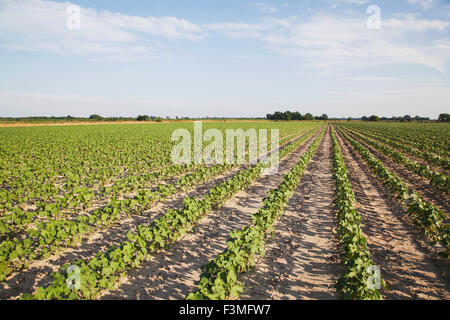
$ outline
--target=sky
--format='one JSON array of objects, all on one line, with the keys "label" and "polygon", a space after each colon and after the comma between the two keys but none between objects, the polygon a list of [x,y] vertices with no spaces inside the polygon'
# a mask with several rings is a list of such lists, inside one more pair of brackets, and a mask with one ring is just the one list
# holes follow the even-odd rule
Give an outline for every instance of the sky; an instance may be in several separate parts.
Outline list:
[{"label": "sky", "polygon": [[215,0],[86,0],[73,1],[21,0],[0,0],[0,117],[43,116],[70,116],[85,117],[95,113],[104,116],[136,116],[140,114],[176,117],[263,117],[268,113],[290,110],[319,115],[325,113],[332,117],[357,117],[374,114],[385,116],[420,115],[436,119],[440,113],[450,113],[450,0],[281,0],[277,1]]}]

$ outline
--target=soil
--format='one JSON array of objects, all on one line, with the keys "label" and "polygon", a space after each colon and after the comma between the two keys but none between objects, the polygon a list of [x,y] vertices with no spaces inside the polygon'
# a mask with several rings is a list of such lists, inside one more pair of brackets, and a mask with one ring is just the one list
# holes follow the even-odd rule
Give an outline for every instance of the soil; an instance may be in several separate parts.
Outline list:
[{"label": "soil", "polygon": [[357,202],[357,210],[361,214],[364,226],[363,231],[366,237],[369,250],[376,265],[380,267],[382,277],[385,281],[389,290],[381,292],[385,298],[390,300],[407,299],[450,299],[450,266],[447,261],[439,259],[436,253],[427,246],[423,236],[417,232],[411,224],[407,222],[405,211],[379,182],[371,172],[365,161],[353,150],[348,142],[338,134],[338,138],[349,174],[348,173]]},{"label": "soil", "polygon": [[333,200],[335,191],[334,187],[331,138],[328,131],[304,174],[298,187],[289,202],[282,217],[275,226],[275,232],[266,245],[266,256],[255,263],[256,267],[241,278],[245,284],[242,299],[259,300],[318,300],[338,299],[334,285],[337,281],[339,271],[338,264],[338,252],[335,241]]},{"label": "soil", "polygon": [[142,268],[130,272],[117,291],[106,292],[101,299],[128,299],[151,300],[184,299],[188,294],[196,289],[196,285],[200,278],[202,266],[226,249],[226,242],[231,231],[244,227],[252,223],[251,215],[258,211],[260,205],[270,190],[276,188],[281,182],[284,174],[291,169],[313,141],[317,134],[310,138],[280,163],[279,171],[275,174],[270,176],[264,176],[258,179],[247,189],[239,193],[225,204],[222,208],[211,213],[205,218],[187,235],[169,249],[154,256],[152,260]]},{"label": "soil", "polygon": [[[334,198],[335,184],[333,176],[331,135],[329,129],[324,137],[293,195],[287,204],[283,215],[275,225],[275,232],[266,241],[266,256],[257,258],[255,269],[239,277],[245,284],[242,299],[270,300],[313,300],[338,299],[335,284],[342,271],[339,265],[339,248],[336,243]],[[341,135],[337,134],[356,201],[356,207],[362,217],[363,229],[373,261],[379,268],[389,290],[381,290],[384,299],[450,299],[450,261],[439,258],[436,248],[430,245],[421,231],[415,227],[400,204],[379,181],[367,164]],[[280,162],[279,172],[271,176],[262,176],[249,187],[237,194],[221,208],[212,212],[198,223],[188,234],[138,269],[130,271],[115,290],[102,292],[101,299],[138,299],[143,300],[166,299],[183,299],[191,292],[196,290],[202,266],[226,249],[226,242],[231,231],[252,224],[251,217],[260,207],[268,192],[280,184],[284,174],[294,166],[318,134],[317,133]],[[140,224],[148,224],[166,212],[168,208],[180,208],[186,196],[203,196],[211,188],[246,167],[241,166],[194,188],[188,192],[177,194],[167,202],[158,204],[148,212],[127,218],[107,229],[95,233],[76,248],[64,250],[48,259],[36,261],[26,270],[12,274],[0,286],[0,299],[16,299],[24,292],[32,292],[38,287],[49,285],[52,272],[57,271],[61,266],[79,259],[89,259],[99,252],[126,239],[126,234]],[[370,147],[372,153],[427,200],[432,202],[448,213],[449,199],[431,186],[422,178],[408,171]]]},{"label": "soil", "polygon": [[[23,292],[33,292],[36,288],[49,285],[51,282],[51,273],[57,271],[66,264],[81,259],[88,259],[94,256],[98,252],[108,249],[113,245],[125,240],[128,232],[135,229],[138,225],[143,224],[149,225],[152,221],[165,213],[168,208],[181,208],[185,197],[200,196],[206,195],[209,189],[231,177],[238,172],[248,167],[244,165],[233,169],[226,173],[212,179],[207,182],[196,186],[188,192],[178,194],[167,202],[158,204],[150,210],[141,215],[137,215],[122,220],[118,223],[107,229],[91,234],[88,239],[75,248],[66,249],[59,253],[53,255],[49,258],[32,262],[28,269],[9,275],[5,281],[0,283],[0,299],[18,299]],[[280,148],[309,133],[309,131],[301,135],[298,135],[285,143]],[[302,146],[312,141],[310,137]],[[317,136],[316,132],[313,136]]]},{"label": "soil", "polygon": [[436,206],[445,212],[450,212],[450,198],[433,186],[429,184],[429,180],[426,179],[407,169],[393,160],[386,156],[381,152],[375,149],[354,136],[350,134],[351,137],[369,150],[375,158],[381,161],[385,167],[397,175],[407,184],[410,189],[415,191],[420,194],[423,199],[434,204]]}]

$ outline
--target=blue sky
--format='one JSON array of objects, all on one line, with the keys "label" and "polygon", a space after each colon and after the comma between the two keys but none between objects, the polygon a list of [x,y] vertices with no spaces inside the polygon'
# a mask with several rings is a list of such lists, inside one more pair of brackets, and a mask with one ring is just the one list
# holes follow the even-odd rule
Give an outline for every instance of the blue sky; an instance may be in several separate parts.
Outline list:
[{"label": "blue sky", "polygon": [[[263,1],[210,0],[84,1],[0,0],[0,116],[72,115],[84,117],[96,112],[105,116],[134,116],[141,114],[164,116],[264,116],[275,111],[293,110],[307,113],[357,117],[373,114],[389,116],[409,114],[437,118],[439,113],[450,112],[450,0],[397,0],[391,1],[345,0],[301,1],[297,0]],[[67,27],[67,8],[74,4],[81,8],[81,28],[72,30]],[[366,11],[373,4],[380,9],[380,29],[368,28],[367,22],[373,14]]]}]

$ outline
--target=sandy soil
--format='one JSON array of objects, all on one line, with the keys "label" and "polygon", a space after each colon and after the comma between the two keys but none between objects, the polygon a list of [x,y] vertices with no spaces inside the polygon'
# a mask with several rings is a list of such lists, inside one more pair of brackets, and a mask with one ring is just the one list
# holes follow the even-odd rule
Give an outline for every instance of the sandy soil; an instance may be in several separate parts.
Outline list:
[{"label": "sandy soil", "polygon": [[125,240],[128,232],[135,229],[137,225],[144,224],[149,224],[155,219],[159,217],[166,212],[168,208],[181,208],[184,198],[188,196],[201,196],[206,194],[211,187],[229,178],[239,170],[236,168],[205,183],[197,186],[188,192],[178,194],[167,202],[158,204],[150,210],[140,215],[135,215],[130,218],[125,218],[108,229],[96,232],[90,235],[88,239],[75,248],[70,248],[63,251],[59,254],[54,255],[48,259],[33,262],[28,269],[20,272],[11,274],[5,282],[0,283],[0,299],[9,299],[14,298],[24,292],[31,292],[38,287],[47,285],[51,280],[50,274],[56,271],[65,264],[78,259],[87,259],[94,256],[97,252],[108,249],[111,246]]},{"label": "sandy soil", "polygon": [[[212,179],[206,183],[198,185],[188,192],[177,194],[170,200],[162,204],[157,204],[155,207],[139,216],[136,215],[131,218],[125,218],[116,224],[109,228],[89,235],[89,239],[86,240],[76,248],[70,248],[43,260],[34,261],[27,270],[26,270],[9,275],[6,281],[0,283],[0,299],[11,299],[18,298],[23,292],[33,292],[37,287],[49,285],[51,278],[51,273],[56,271],[64,265],[78,259],[87,259],[94,256],[98,252],[104,250],[117,243],[126,239],[127,231],[134,230],[138,224],[149,224],[154,220],[166,212],[168,208],[181,208],[185,197],[199,196],[206,195],[209,189],[231,177],[239,171],[244,169],[248,166],[241,166],[233,169],[226,173]],[[309,133],[309,131],[301,135],[297,136],[283,144],[283,147],[300,137]]]},{"label": "sandy soil", "polygon": [[[412,160],[417,162],[423,165],[428,165],[431,169],[436,171],[439,172],[444,173],[448,175],[450,172],[448,169],[447,171],[440,167],[438,167],[434,164],[427,161],[421,158],[419,158],[410,154],[408,154],[404,151],[391,146],[384,143],[385,142],[379,141],[377,140],[372,137],[368,136],[361,132],[357,132],[360,134],[369,138],[389,147],[403,154]],[[347,129],[346,132],[350,132]]]},{"label": "sandy soil", "polygon": [[416,191],[422,196],[424,200],[431,202],[445,212],[450,212],[450,198],[441,191],[429,184],[429,180],[426,179],[407,169],[393,160],[386,156],[381,152],[375,149],[354,136],[351,135],[354,139],[360,143],[370,151],[374,157],[381,161],[385,167],[399,176],[408,186],[412,190]]},{"label": "sandy soil", "polygon": [[292,168],[317,135],[317,133],[281,162],[278,174],[270,176],[265,176],[258,179],[247,189],[239,193],[232,199],[225,204],[222,208],[211,213],[198,224],[190,233],[167,250],[153,257],[153,259],[142,268],[130,272],[127,278],[123,280],[122,284],[119,289],[113,292],[105,292],[103,299],[137,299],[141,300],[166,299],[184,299],[186,295],[196,289],[196,282],[200,279],[201,267],[226,248],[226,242],[231,231],[251,224],[251,215],[257,212],[263,199],[271,189],[276,188],[282,180],[283,174]]},{"label": "sandy soil", "polygon": [[450,299],[450,293],[449,266],[447,261],[443,261],[425,245],[424,237],[405,221],[406,213],[370,171],[363,159],[339,136],[338,139],[341,145],[343,154],[357,202],[357,208],[363,219],[363,231],[366,236],[373,261],[381,268],[381,274],[389,288],[389,292],[383,292],[383,296],[388,299]]},{"label": "sandy soil", "polygon": [[261,300],[275,299],[276,300],[337,299],[334,286],[338,277],[338,257],[335,243],[333,203],[334,195],[334,182],[332,174],[332,167],[331,138],[327,132],[293,196],[290,200],[283,216],[275,226],[274,236],[269,239],[266,246],[267,254],[257,262],[256,267],[242,278],[245,284],[245,289],[242,299]]}]

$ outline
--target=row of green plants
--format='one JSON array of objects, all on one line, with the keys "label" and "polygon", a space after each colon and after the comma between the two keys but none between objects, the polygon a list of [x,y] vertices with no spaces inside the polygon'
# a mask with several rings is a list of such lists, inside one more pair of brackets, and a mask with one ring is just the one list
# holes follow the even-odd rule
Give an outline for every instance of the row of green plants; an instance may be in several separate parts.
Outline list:
[{"label": "row of green plants", "polygon": [[352,128],[350,129],[347,125],[345,129],[349,129],[353,132],[357,132],[366,136],[374,139],[380,142],[407,153],[408,154],[423,160],[444,170],[450,170],[450,161],[448,158],[442,157],[433,153],[421,150],[403,143],[399,143],[397,139],[392,138],[388,138],[380,133],[376,133],[365,130]]},{"label": "row of green plants", "polygon": [[[334,130],[331,130],[333,149],[333,159],[334,177],[336,185],[335,198],[336,221],[337,227],[337,236],[339,245],[342,250],[340,257],[344,271],[337,283],[337,288],[342,299],[365,300],[382,300],[381,292],[375,287],[368,286],[370,279],[370,275],[367,270],[376,264],[371,259],[371,255],[367,247],[367,241],[362,230],[362,218],[355,206],[356,202],[352,187],[348,176],[348,172],[342,154],[340,146],[336,138]],[[380,278],[380,285],[385,286],[384,280]]]},{"label": "row of green plants", "polygon": [[[140,190],[134,198],[122,200],[113,199],[109,201],[108,205],[100,209],[96,209],[88,215],[80,215],[74,220],[62,219],[52,220],[38,223],[35,228],[29,229],[23,239],[7,238],[0,245],[0,281],[4,280],[10,273],[28,268],[30,263],[38,259],[46,258],[68,247],[74,247],[93,232],[108,228],[113,224],[122,220],[124,214],[129,217],[149,210],[157,203],[164,202],[175,194],[188,190],[194,186],[204,182],[236,166],[236,165],[223,164],[207,167],[202,167],[191,174],[184,176],[173,184],[161,185],[154,191],[146,190]],[[315,133],[313,129],[302,138],[306,139]]]},{"label": "row of green plants", "polygon": [[[68,273],[69,265],[64,266],[61,272],[54,273],[51,285],[38,288],[33,295],[27,294],[23,295],[23,299],[93,299],[99,295],[101,290],[114,288],[122,277],[126,274],[128,270],[137,268],[153,254],[160,252],[179,239],[195,225],[201,219],[214,209],[218,209],[236,193],[246,188],[261,175],[264,169],[270,167],[270,156],[267,161],[259,162],[255,165],[239,172],[229,179],[209,190],[208,194],[202,199],[197,197],[185,198],[182,210],[170,209],[161,217],[153,221],[150,226],[139,225],[134,232],[130,231],[127,235],[128,239],[104,252],[100,252],[93,258],[86,260],[79,260],[71,264],[79,268],[80,274],[80,284],[79,289],[70,289],[68,282],[72,275]],[[313,133],[300,138],[282,149],[279,154],[280,158],[284,158],[308,139]]]},{"label": "row of green plants", "polygon": [[[79,184],[73,185],[73,189],[67,191],[62,195],[56,196],[50,202],[48,197],[33,201],[34,211],[22,206],[13,200],[17,195],[5,189],[0,189],[0,205],[9,213],[3,214],[0,218],[0,236],[19,232],[27,229],[30,224],[34,224],[50,218],[55,219],[59,219],[66,216],[75,216],[81,213],[94,204],[105,199],[114,200],[118,200],[121,198],[127,198],[127,194],[132,194],[139,190],[146,189],[157,183],[161,183],[166,180],[185,175],[195,170],[201,169],[204,166],[191,164],[189,165],[171,165],[154,172],[148,172],[141,174],[129,175],[123,178],[115,180],[112,184],[98,188],[78,187]],[[36,199],[37,194],[30,194],[20,199],[23,205],[31,199]],[[284,144],[289,138],[304,131],[303,129],[292,134],[284,136],[279,143]]]},{"label": "row of green plants", "polygon": [[432,170],[429,166],[421,164],[408,158],[408,157],[403,154],[392,148],[360,134],[356,132],[352,131],[352,135],[363,141],[374,148],[380,151],[399,164],[411,171],[424,178],[428,180],[430,185],[433,186],[447,194],[450,189],[450,178],[446,174]]},{"label": "row of green plants", "polygon": [[1,189],[5,191],[0,202],[0,209],[4,211],[11,205],[16,207],[22,204],[33,204],[37,201],[51,202],[62,194],[74,193],[74,189],[81,188],[92,189],[96,186],[113,182],[119,178],[128,175],[135,175],[153,171],[168,164],[170,160],[170,140],[163,137],[170,133],[162,130],[156,130],[150,134],[137,128],[120,126],[108,128],[38,128],[9,128],[0,130],[0,159],[1,163],[0,176]]},{"label": "row of green plants", "polygon": [[[185,128],[186,124],[156,124],[152,125],[130,125],[55,127],[13,128],[0,128],[0,189],[7,193],[1,197],[9,201],[0,201],[0,214],[4,212],[2,204],[17,206],[24,203],[31,204],[40,199],[47,202],[52,201],[62,193],[71,193],[75,187],[85,187],[91,190],[103,185],[112,183],[127,176],[136,176],[157,170],[170,164],[171,158],[171,151],[173,143],[170,138],[173,131],[180,127]],[[218,123],[210,126],[218,127],[223,130],[229,127],[249,127],[280,128],[283,136],[302,128],[312,128],[313,124],[296,125],[273,123],[255,124],[232,123],[222,124]]]},{"label": "row of green plants", "polygon": [[124,215],[128,216],[140,214],[150,209],[157,203],[165,202],[170,197],[177,193],[185,191],[192,187],[228,170],[232,166],[226,165],[206,167],[180,179],[175,184],[161,185],[154,191],[146,190],[139,191],[134,198],[122,200],[110,200],[106,207],[96,209],[88,214],[80,215],[75,219],[71,220],[65,219],[57,219],[38,223],[34,228],[28,229],[24,238],[8,238],[0,243],[0,281],[2,281],[12,272],[28,268],[29,264],[34,260],[46,258],[68,247],[75,247],[90,233],[108,228],[113,224],[122,220]]},{"label": "row of green plants", "polygon": [[158,171],[135,176],[129,176],[123,179],[116,181],[112,185],[102,187],[98,190],[90,189],[86,187],[75,187],[72,191],[56,197],[51,201],[41,199],[34,202],[35,210],[30,210],[26,207],[17,206],[17,204],[13,206],[11,195],[7,194],[6,190],[0,190],[0,202],[3,201],[4,207],[8,212],[0,217],[0,236],[4,236],[12,234],[16,234],[28,229],[30,225],[49,220],[57,220],[65,217],[69,218],[78,215],[96,203],[106,199],[113,200],[117,200],[126,196],[139,190],[146,189],[157,183],[161,184],[165,180],[189,173],[199,166],[189,165],[177,165],[175,166],[169,166]]},{"label": "row of green plants", "polygon": [[363,123],[349,123],[344,125],[345,127],[358,128],[372,132],[375,132],[391,139],[394,139],[403,144],[436,154],[444,158],[449,158],[449,154],[450,148],[446,142],[449,138],[449,128],[447,124],[443,125],[429,124],[399,124],[377,123],[371,124]]},{"label": "row of green plants", "polygon": [[324,135],[325,129],[315,140],[308,150],[304,153],[299,161],[284,177],[280,185],[276,188],[270,191],[268,196],[262,201],[262,206],[257,213],[253,215],[253,225],[244,227],[243,229],[232,231],[228,240],[226,250],[218,255],[213,260],[202,266],[202,274],[196,291],[189,294],[186,298],[188,300],[221,300],[239,298],[244,289],[244,285],[239,279],[239,275],[248,271],[255,266],[256,255],[265,256],[265,242],[269,233],[273,232],[274,224],[282,215],[285,207],[299,183],[302,177],[304,172],[318,147]]},{"label": "row of green plants", "polygon": [[368,149],[352,138],[339,128],[339,131],[345,139],[349,142],[368,164],[377,177],[390,191],[400,202],[406,209],[408,214],[412,219],[415,225],[422,230],[433,245],[441,244],[442,249],[441,254],[445,257],[449,257],[450,231],[450,225],[447,223],[448,215],[431,203],[424,201],[418,193],[409,189],[406,183],[394,173],[388,170],[381,161],[375,158]]}]

